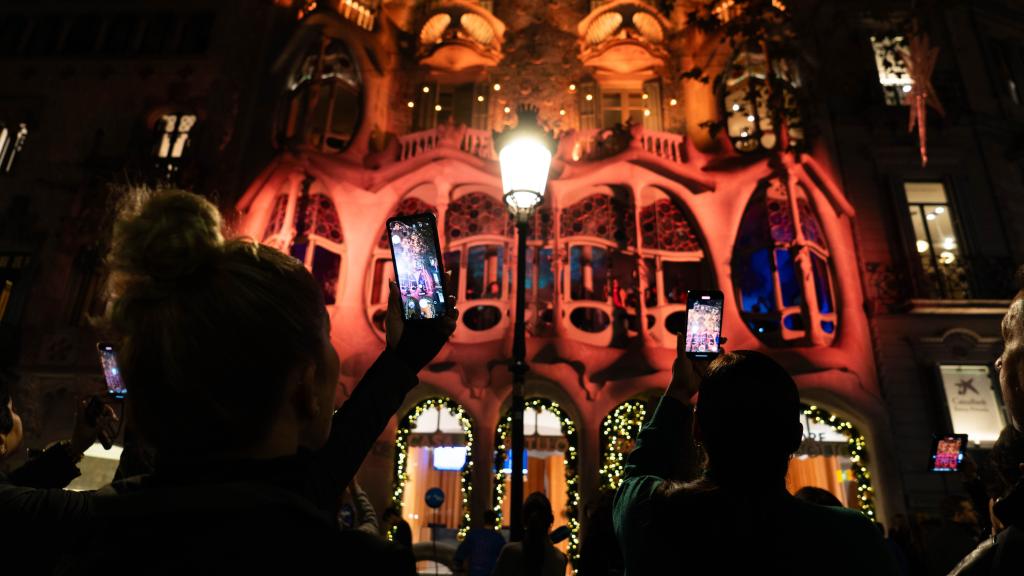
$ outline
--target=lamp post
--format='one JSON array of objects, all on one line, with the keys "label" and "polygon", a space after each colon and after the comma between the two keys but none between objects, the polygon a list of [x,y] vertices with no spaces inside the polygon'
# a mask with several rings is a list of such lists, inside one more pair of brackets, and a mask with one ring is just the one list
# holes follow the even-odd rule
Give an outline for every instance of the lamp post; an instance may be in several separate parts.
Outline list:
[{"label": "lamp post", "polygon": [[520,106],[517,111],[518,126],[494,134],[495,149],[498,153],[505,202],[515,220],[518,240],[517,251],[515,318],[511,370],[513,375],[512,416],[512,439],[510,513],[511,541],[521,541],[523,537],[522,505],[523,501],[523,466],[524,438],[523,417],[525,401],[523,391],[527,371],[525,337],[525,304],[526,240],[529,233],[529,221],[534,211],[543,199],[555,142],[538,124],[536,107]]}]

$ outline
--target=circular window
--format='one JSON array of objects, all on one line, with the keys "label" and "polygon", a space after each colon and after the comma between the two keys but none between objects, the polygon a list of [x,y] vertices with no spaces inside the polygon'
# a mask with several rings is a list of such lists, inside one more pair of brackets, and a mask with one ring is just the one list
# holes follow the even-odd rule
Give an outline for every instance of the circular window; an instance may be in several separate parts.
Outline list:
[{"label": "circular window", "polygon": [[680,311],[670,314],[665,321],[665,326],[668,331],[675,334],[680,334],[684,333],[686,328],[687,314],[685,311]]},{"label": "circular window", "polygon": [[601,310],[596,308],[586,307],[582,307],[574,309],[570,315],[570,320],[573,325],[583,331],[593,333],[598,333],[604,331],[610,324],[611,319],[608,314]]},{"label": "circular window", "polygon": [[470,330],[481,331],[489,329],[497,325],[501,319],[501,312],[497,307],[491,306],[475,306],[467,310],[463,315],[463,322]]}]

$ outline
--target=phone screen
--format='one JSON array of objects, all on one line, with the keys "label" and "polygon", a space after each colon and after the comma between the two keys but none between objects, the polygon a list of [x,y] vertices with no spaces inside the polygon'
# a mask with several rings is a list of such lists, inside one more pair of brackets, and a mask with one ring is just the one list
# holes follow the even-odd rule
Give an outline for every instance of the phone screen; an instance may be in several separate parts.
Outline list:
[{"label": "phone screen", "polygon": [[125,397],[127,391],[117,360],[116,353],[112,345],[104,343],[98,343],[97,348],[105,378],[108,394],[120,398]]},{"label": "phone screen", "polygon": [[717,291],[688,291],[687,306],[688,310],[687,319],[685,350],[688,356],[698,358],[707,358],[715,356],[720,352],[720,343],[724,297],[722,293]]},{"label": "phone screen", "polygon": [[387,223],[397,281],[401,295],[405,320],[432,319],[445,316],[447,312],[444,293],[443,268],[435,218],[430,213],[413,216],[390,219]]},{"label": "phone screen", "polygon": [[931,457],[931,471],[936,472],[957,472],[963,459],[967,444],[967,439],[966,435],[948,435],[935,437]]}]

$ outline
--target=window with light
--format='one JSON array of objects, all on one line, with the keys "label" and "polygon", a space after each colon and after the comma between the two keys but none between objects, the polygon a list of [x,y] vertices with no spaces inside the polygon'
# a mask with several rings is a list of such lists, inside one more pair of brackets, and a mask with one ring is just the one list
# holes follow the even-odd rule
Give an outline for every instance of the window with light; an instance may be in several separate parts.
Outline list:
[{"label": "window with light", "polygon": [[923,279],[922,287],[927,297],[950,299],[968,298],[970,294],[966,271],[963,265],[962,251],[953,214],[945,185],[941,182],[907,182],[903,185],[914,238],[914,249]]}]

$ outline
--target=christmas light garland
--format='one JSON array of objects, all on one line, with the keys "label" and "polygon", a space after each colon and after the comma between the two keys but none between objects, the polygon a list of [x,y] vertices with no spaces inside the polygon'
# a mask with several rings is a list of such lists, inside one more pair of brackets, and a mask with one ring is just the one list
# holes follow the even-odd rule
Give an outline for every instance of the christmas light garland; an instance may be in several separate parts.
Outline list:
[{"label": "christmas light garland", "polygon": [[621,483],[626,459],[643,425],[647,412],[645,402],[638,400],[630,400],[620,405],[604,418],[601,428],[603,442],[601,446],[602,456],[602,466],[600,470],[602,488],[616,490]]},{"label": "christmas light garland", "polygon": [[395,440],[395,454],[393,484],[393,504],[401,510],[405,487],[408,480],[408,438],[420,416],[428,409],[435,408],[439,410],[446,409],[453,414],[463,428],[467,453],[467,457],[461,472],[462,519],[457,537],[461,540],[469,529],[471,517],[470,512],[470,502],[472,489],[473,443],[472,420],[462,406],[452,399],[443,397],[434,397],[421,401],[412,408],[399,423]]},{"label": "christmas light garland", "polygon": [[[564,460],[566,479],[567,507],[567,524],[571,532],[569,540],[568,553],[571,562],[575,566],[578,560],[579,548],[579,510],[580,500],[577,469],[578,451],[578,438],[574,422],[565,414],[556,402],[543,398],[526,399],[525,407],[539,411],[543,409],[549,411],[557,417],[560,423],[561,431],[567,442]],[[502,506],[504,499],[504,483],[505,475],[502,469],[507,458],[509,449],[507,441],[511,428],[511,413],[498,426],[495,442],[494,510],[500,521],[502,514]]]},{"label": "christmas light garland", "polygon": [[805,407],[803,413],[817,422],[828,425],[836,432],[844,434],[848,439],[848,447],[854,475],[857,482],[857,497],[861,512],[873,521],[876,521],[874,501],[874,492],[871,483],[871,477],[866,465],[867,454],[865,437],[849,422],[839,418],[825,410],[813,405]]}]

